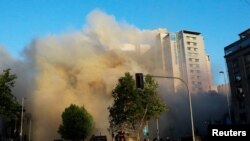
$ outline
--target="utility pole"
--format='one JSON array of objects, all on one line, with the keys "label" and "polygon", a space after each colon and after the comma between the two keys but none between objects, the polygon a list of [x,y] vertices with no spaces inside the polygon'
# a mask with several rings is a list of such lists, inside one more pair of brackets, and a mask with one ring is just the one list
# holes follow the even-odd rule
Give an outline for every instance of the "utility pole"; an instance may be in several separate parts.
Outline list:
[{"label": "utility pole", "polygon": [[159,131],[159,122],[157,117],[156,125],[157,123],[156,127],[157,125],[157,137],[158,141],[160,140]]},{"label": "utility pole", "polygon": [[22,109],[21,113],[21,117],[20,128],[20,141],[22,141],[23,137],[23,127],[24,113],[24,102],[26,98],[27,97],[22,97],[22,108],[20,109]]},{"label": "utility pole", "polygon": [[23,124],[23,116],[24,102],[24,96],[22,99],[22,106],[21,111],[22,109],[21,114],[21,120],[20,125],[21,123],[20,128],[20,141],[22,141],[22,134],[23,130],[22,132]]},{"label": "utility pole", "polygon": [[31,118],[30,116],[29,127],[29,141],[31,141],[31,134],[32,122]]}]

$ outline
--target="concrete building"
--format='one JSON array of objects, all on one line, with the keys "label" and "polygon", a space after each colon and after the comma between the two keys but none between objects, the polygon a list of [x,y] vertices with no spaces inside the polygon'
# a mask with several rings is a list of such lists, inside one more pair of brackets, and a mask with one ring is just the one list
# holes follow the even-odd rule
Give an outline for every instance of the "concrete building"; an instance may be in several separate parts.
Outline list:
[{"label": "concrete building", "polygon": [[232,116],[234,123],[241,124],[248,123],[249,125],[250,121],[250,29],[247,30],[239,34],[240,38],[239,40],[229,45],[224,48],[225,54],[225,58],[228,70],[229,80],[230,80],[231,96],[231,100]]},{"label": "concrete building", "polygon": [[[155,51],[156,60],[156,67],[161,68],[162,70],[162,75],[169,76],[179,77],[183,79],[188,83],[189,89],[191,93],[195,94],[199,92],[206,92],[211,90],[211,86],[212,82],[211,77],[211,68],[209,56],[205,53],[204,42],[203,36],[198,32],[183,30],[178,32],[174,33],[160,33],[157,37]],[[178,80],[172,80],[173,87],[175,92],[179,90],[184,85]]]}]

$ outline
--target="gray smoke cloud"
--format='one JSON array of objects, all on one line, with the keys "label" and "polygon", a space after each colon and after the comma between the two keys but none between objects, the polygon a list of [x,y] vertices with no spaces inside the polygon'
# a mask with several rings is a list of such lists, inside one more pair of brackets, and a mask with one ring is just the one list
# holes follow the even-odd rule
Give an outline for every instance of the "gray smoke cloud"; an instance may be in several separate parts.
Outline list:
[{"label": "gray smoke cloud", "polygon": [[17,98],[18,101],[21,102],[21,99],[26,96],[31,95],[32,91],[34,87],[34,82],[33,80],[35,76],[33,75],[32,74],[33,66],[32,68],[28,61],[21,60],[17,59],[12,56],[5,50],[3,46],[0,46],[0,69],[1,73],[3,69],[11,68],[11,72],[16,74],[18,78],[16,81],[16,84],[14,88],[13,87],[13,92]]},{"label": "gray smoke cloud", "polygon": [[[136,61],[136,54],[132,52],[125,52],[120,49],[126,44],[131,44],[138,45],[139,43],[150,44],[154,43],[154,38],[159,30],[141,30],[125,23],[118,23],[113,16],[108,15],[99,10],[95,10],[87,16],[87,22],[82,31],[68,33],[61,35],[51,35],[33,40],[24,51],[25,58],[18,66],[14,66],[20,70],[14,72],[22,72],[24,77],[20,78],[18,85],[27,91],[27,97],[32,100],[31,106],[33,124],[33,139],[37,141],[47,140],[51,140],[55,138],[59,138],[57,131],[58,127],[61,122],[61,112],[72,103],[79,105],[84,105],[87,110],[93,115],[96,127],[96,133],[100,133],[107,134],[108,122],[108,114],[107,107],[112,104],[111,92],[115,85],[118,78],[128,71],[132,73],[146,71]],[[30,74],[30,76],[26,76],[26,72]],[[34,82],[29,84],[26,82]]]},{"label": "gray smoke cloud", "polygon": [[[171,89],[167,88],[169,80],[160,80],[159,87],[159,91],[160,95],[165,101],[168,107],[167,112],[163,113],[159,119],[159,130],[160,135],[163,139],[167,138],[178,139],[181,137],[190,137],[192,134],[190,113],[189,102],[188,94],[186,89],[180,91],[174,94]],[[226,119],[228,113],[227,100],[226,95],[222,94],[212,91],[205,93],[199,93],[191,96],[192,100],[192,106],[193,114],[194,128],[195,134],[199,136],[203,136],[207,135],[208,131],[207,125],[212,124],[224,124],[227,122]],[[150,131],[151,138],[157,137],[156,122],[155,118],[154,120],[150,121],[149,131]]]},{"label": "gray smoke cloud", "polygon": [[[87,17],[87,22],[84,26],[82,31],[78,31],[59,35],[51,35],[34,39],[24,50],[24,58],[19,60],[12,57],[0,46],[0,69],[11,68],[18,77],[14,93],[18,98],[27,97],[26,103],[28,111],[32,113],[33,136],[33,140],[38,141],[51,140],[61,137],[56,133],[61,122],[61,113],[71,104],[84,105],[87,110],[93,115],[96,127],[96,133],[100,133],[108,135],[107,130],[108,126],[108,112],[107,108],[112,102],[111,91],[115,86],[118,78],[128,71],[132,74],[136,72],[143,72],[145,73],[149,71],[143,66],[149,66],[148,62],[153,62],[148,58],[138,58],[139,54],[136,51],[121,51],[125,44],[131,44],[135,45],[135,50],[141,44],[148,44],[154,46],[156,35],[166,29],[148,30],[141,30],[124,22],[117,22],[115,17],[99,10],[93,10]],[[187,97],[183,94],[173,95],[163,95],[167,91],[165,86],[161,86],[160,91],[169,106],[169,110],[161,120],[164,126],[160,127],[167,133],[170,127],[175,129],[171,132],[177,132],[181,129],[171,126],[183,126],[189,128],[189,121]],[[194,105],[197,105],[193,113],[202,113],[204,117],[208,117],[215,111],[217,112],[225,110],[219,108],[223,103],[220,96],[201,95],[194,98]],[[194,118],[198,121],[199,115]],[[186,130],[180,133],[188,133]],[[176,121],[179,121],[177,125]]]}]

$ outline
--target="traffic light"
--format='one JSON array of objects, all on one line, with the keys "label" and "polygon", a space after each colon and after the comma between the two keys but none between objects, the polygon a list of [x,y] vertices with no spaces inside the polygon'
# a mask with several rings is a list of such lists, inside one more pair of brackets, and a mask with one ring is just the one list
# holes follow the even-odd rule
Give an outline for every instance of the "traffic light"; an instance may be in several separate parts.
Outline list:
[{"label": "traffic light", "polygon": [[144,88],[144,84],[143,73],[137,73],[135,74],[136,82],[136,87],[139,88],[143,89]]}]

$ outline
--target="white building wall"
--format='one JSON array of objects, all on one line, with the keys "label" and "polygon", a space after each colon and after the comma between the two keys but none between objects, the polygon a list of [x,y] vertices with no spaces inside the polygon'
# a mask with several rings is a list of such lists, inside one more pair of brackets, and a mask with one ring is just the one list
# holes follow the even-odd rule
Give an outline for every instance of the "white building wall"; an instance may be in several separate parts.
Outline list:
[{"label": "white building wall", "polygon": [[[210,90],[212,86],[211,73],[211,67],[209,58],[205,51],[204,43],[204,39],[198,32],[186,31],[182,31],[174,33],[159,33],[156,38],[156,45],[146,52],[152,52],[154,55],[153,63],[155,71],[151,71],[155,75],[169,76],[182,78],[188,85],[189,89],[191,93],[195,94],[199,92],[206,92]],[[179,80],[175,79],[172,79],[170,84],[167,85],[174,88],[172,89],[176,92],[184,87],[183,83]]]},{"label": "white building wall", "polygon": [[204,44],[204,40],[202,36],[198,34],[186,33],[182,31],[180,32],[183,36],[182,40],[183,44],[183,48],[185,59],[183,61],[186,67],[186,76],[189,87],[191,93],[204,92],[209,91],[211,86],[211,75],[210,64],[208,67],[208,62],[206,53],[205,52]]},{"label": "white building wall", "polygon": [[[158,36],[160,47],[161,52],[158,52],[157,55],[161,54],[160,55],[162,60],[162,68],[167,76],[179,77],[185,80],[188,85],[190,92],[194,94],[200,92],[206,92],[211,90],[211,72],[210,61],[205,51],[204,44],[204,39],[199,33],[195,32],[189,32],[179,31],[181,32],[173,33],[161,34]],[[175,92],[180,88],[184,86],[181,81],[177,80],[173,80],[173,85]]]}]

